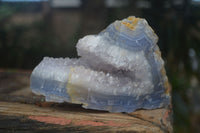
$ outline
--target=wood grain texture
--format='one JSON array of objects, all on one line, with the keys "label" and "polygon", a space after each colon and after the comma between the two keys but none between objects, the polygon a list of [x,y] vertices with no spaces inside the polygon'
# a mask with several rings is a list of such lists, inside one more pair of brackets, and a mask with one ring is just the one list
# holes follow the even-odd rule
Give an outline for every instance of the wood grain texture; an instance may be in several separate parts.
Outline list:
[{"label": "wood grain texture", "polygon": [[172,110],[171,106],[167,108],[158,109],[152,110],[140,110],[130,113],[110,113],[105,111],[101,111],[86,109],[82,108],[81,105],[72,104],[66,103],[60,103],[45,102],[43,96],[34,95],[31,91],[29,87],[29,82],[30,72],[24,71],[10,71],[0,70],[0,132],[132,132],[172,132]]}]

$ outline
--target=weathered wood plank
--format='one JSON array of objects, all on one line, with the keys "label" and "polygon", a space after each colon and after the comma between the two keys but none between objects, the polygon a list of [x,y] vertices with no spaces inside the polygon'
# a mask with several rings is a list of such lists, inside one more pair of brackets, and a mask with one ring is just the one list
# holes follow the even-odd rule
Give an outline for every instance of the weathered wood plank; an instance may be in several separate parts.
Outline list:
[{"label": "weathered wood plank", "polygon": [[29,87],[29,82],[30,72],[4,71],[0,71],[0,132],[67,132],[131,132],[172,132],[172,127],[171,123],[172,119],[171,115],[172,113],[171,108],[150,110],[140,110],[130,113],[111,113],[103,111],[84,109],[79,105],[64,103],[59,104],[57,103],[44,102],[44,96],[37,96],[32,93]]},{"label": "weathered wood plank", "polygon": [[153,132],[169,132],[170,130],[167,125],[163,125],[159,119],[165,117],[164,111],[166,114],[167,109],[146,110],[142,110],[134,112],[129,114],[123,113],[110,113],[102,111],[89,110],[83,109],[77,105],[70,105],[66,104],[65,106],[60,107],[56,106],[52,107],[39,107],[35,105],[16,103],[4,102],[0,102],[0,115],[3,116],[24,117],[25,120],[33,120],[44,123],[48,124],[52,124],[61,126],[66,127],[70,126],[70,127],[89,130],[94,131],[97,127],[100,129],[101,126],[104,131],[121,131],[126,132],[131,131],[146,132],[144,131]]}]

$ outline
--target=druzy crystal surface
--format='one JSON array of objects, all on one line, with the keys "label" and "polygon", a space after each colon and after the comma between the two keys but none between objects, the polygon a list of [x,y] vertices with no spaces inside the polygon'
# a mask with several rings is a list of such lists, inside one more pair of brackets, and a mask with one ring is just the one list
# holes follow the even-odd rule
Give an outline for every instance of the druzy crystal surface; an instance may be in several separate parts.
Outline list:
[{"label": "druzy crystal surface", "polygon": [[101,110],[106,110],[112,112],[131,112],[141,108],[146,109],[152,109],[164,107],[170,104],[170,99],[168,81],[167,77],[165,73],[164,65],[159,48],[157,45],[158,38],[145,19],[137,18],[133,16],[119,21],[118,20],[109,25],[105,30],[96,35],[88,35],[79,40],[76,46],[78,54],[81,57],[77,59],[63,58],[55,58],[45,57],[33,71],[31,77],[31,88],[34,93],[44,95],[47,101],[60,102],[68,102],[80,104],[85,108]]}]

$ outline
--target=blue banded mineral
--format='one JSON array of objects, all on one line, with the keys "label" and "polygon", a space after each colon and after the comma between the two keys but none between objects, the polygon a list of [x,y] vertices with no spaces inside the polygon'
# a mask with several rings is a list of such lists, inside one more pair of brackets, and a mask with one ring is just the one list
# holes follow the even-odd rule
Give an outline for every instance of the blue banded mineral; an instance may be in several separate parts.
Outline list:
[{"label": "blue banded mineral", "polygon": [[31,77],[31,88],[34,93],[44,95],[47,101],[60,102],[69,102],[78,104],[82,104],[83,108],[102,110],[106,110],[112,112],[132,112],[138,109],[152,109],[164,107],[170,104],[169,85],[160,51],[157,45],[158,38],[145,19],[137,18],[132,16],[118,22],[118,20],[111,24],[103,31],[96,35],[88,35],[79,40],[76,47],[80,57],[79,59],[59,58],[53,58],[45,57],[33,71]]}]

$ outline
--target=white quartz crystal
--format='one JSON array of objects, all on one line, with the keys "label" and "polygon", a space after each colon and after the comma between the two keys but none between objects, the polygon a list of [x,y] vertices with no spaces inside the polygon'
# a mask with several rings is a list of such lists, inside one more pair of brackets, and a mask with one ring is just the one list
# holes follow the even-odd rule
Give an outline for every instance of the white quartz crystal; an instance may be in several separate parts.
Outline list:
[{"label": "white quartz crystal", "polygon": [[133,16],[121,21],[116,21],[110,25],[103,31],[96,35],[88,35],[79,40],[77,44],[77,52],[80,57],[79,59],[59,58],[53,58],[45,57],[37,67],[33,71],[31,77],[31,88],[34,93],[44,95],[47,101],[62,102],[69,102],[83,104],[83,107],[92,109],[105,110],[112,112],[131,112],[139,108],[151,109],[163,107],[170,103],[170,98],[168,90],[168,82],[164,67],[164,63],[161,57],[159,49],[156,44],[158,40],[157,36],[148,24],[145,19],[136,18]]}]

